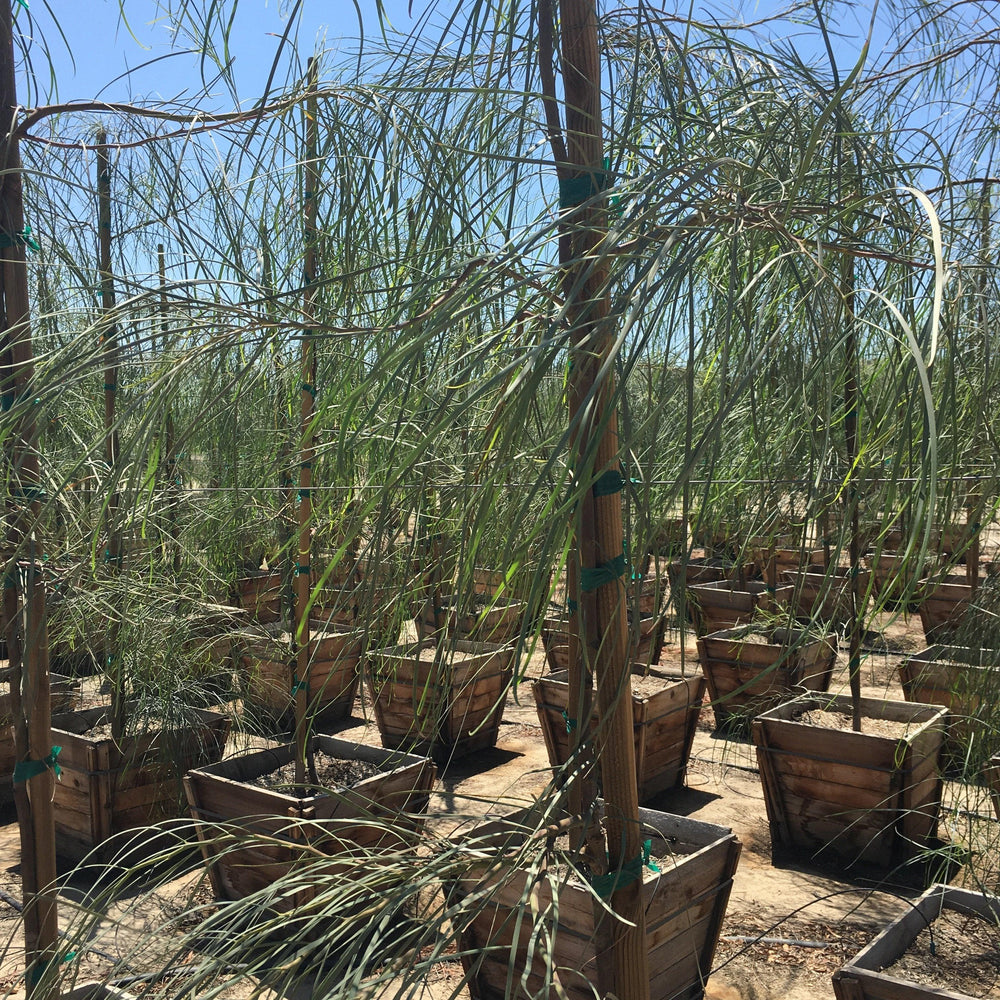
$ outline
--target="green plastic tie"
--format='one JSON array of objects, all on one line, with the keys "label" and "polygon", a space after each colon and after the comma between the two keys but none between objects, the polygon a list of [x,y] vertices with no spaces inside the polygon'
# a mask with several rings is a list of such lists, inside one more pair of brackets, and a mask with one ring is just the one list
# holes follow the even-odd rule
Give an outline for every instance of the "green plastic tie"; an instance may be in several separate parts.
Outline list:
[{"label": "green plastic tie", "polygon": [[579,205],[598,195],[610,186],[610,172],[606,170],[590,171],[577,176],[559,180],[559,209],[568,209]]},{"label": "green plastic tie", "polygon": [[[610,212],[615,218],[620,218],[622,214],[621,201],[620,196],[614,194],[610,199]],[[610,166],[610,157],[605,156],[602,162],[606,176],[611,177]]]},{"label": "green plastic tie", "polygon": [[625,486],[625,481],[620,471],[616,470],[608,470],[599,477],[594,484],[592,491],[595,498],[612,495],[621,492]]},{"label": "green plastic tie", "polygon": [[308,200],[313,198],[316,194],[312,190],[306,189],[304,192],[304,198]]},{"label": "green plastic tie", "polygon": [[619,870],[591,878],[590,883],[595,892],[603,899],[609,899],[615,891],[626,887],[641,878],[643,866],[648,867],[659,874],[660,868],[650,860],[651,848],[651,839],[643,842],[641,853],[622,866]]},{"label": "green plastic tie", "polygon": [[109,549],[105,549],[104,558],[104,562],[110,564],[121,564],[123,557],[121,554],[116,555],[112,555]]},{"label": "green plastic tie", "polygon": [[0,395],[0,409],[3,412],[7,412],[12,409],[16,398],[14,392],[5,392]]},{"label": "green plastic tie", "polygon": [[302,501],[304,499],[311,499],[311,489],[299,489],[297,492],[298,501]]},{"label": "green plastic tie", "polygon": [[581,589],[585,592],[590,592],[616,580],[626,572],[627,567],[625,555],[622,554],[607,562],[591,568],[585,568],[581,570]]},{"label": "green plastic tie", "polygon": [[567,603],[567,611],[571,614],[577,613],[578,608],[578,604],[576,600],[570,599]]},{"label": "green plastic tie", "polygon": [[309,393],[314,400],[316,397],[316,387],[307,383],[301,383],[300,389]]},{"label": "green plastic tie", "polygon": [[29,250],[36,252],[40,251],[41,247],[33,237],[30,225],[25,224],[23,229],[19,232],[13,234],[6,232],[0,232],[0,248],[11,248],[17,246],[24,246]]},{"label": "green plastic tie", "polygon": [[312,467],[312,463],[310,462],[304,462],[300,464],[300,468],[307,469],[311,469]]},{"label": "green plastic tie", "polygon": [[23,487],[16,487],[11,489],[11,496],[26,500],[30,502],[37,501],[44,501],[47,497],[46,491],[41,486],[25,486]]},{"label": "green plastic tie", "polygon": [[53,746],[48,756],[41,760],[30,760],[18,762],[15,766],[13,774],[13,783],[17,784],[26,782],[51,768],[57,780],[61,775],[61,769],[57,762],[57,758],[62,750],[62,746]]},{"label": "green plastic tie", "polygon": [[295,569],[295,575],[304,575],[310,573],[310,564],[296,564]]},{"label": "green plastic tie", "polygon": [[28,0],[17,0],[17,3],[26,10],[26,11],[30,9],[28,4]]},{"label": "green plastic tie", "polygon": [[104,382],[104,392],[117,392],[118,387],[117,383],[112,383]]},{"label": "green plastic tie", "polygon": [[565,721],[567,734],[573,733],[577,725],[577,720],[570,717],[565,709],[564,710],[560,713]]},{"label": "green plastic tie", "polygon": [[300,691],[308,691],[308,680],[300,680],[296,674],[293,674],[293,683],[291,689],[291,695],[294,696]]}]

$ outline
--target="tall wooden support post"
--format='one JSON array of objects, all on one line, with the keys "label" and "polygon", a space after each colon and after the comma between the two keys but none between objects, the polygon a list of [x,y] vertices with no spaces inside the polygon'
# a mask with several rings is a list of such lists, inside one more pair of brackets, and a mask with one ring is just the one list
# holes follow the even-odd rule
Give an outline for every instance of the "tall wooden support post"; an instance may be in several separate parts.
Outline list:
[{"label": "tall wooden support post", "polygon": [[[980,240],[980,263],[976,286],[979,315],[979,324],[983,342],[981,361],[983,384],[990,385],[990,364],[989,275],[992,269],[990,259],[991,211],[991,182],[987,180],[983,185],[979,208]],[[979,570],[981,558],[981,534],[984,529],[982,522],[985,511],[981,481],[977,478],[968,489],[966,507],[968,524],[973,532],[966,557],[966,571],[972,595],[976,596],[979,586]],[[981,414],[977,416],[974,440],[976,448],[974,460],[979,463],[982,452],[990,453],[989,437],[984,431]]]},{"label": "tall wooden support post", "polygon": [[[560,0],[560,19],[565,107],[566,179],[560,182],[560,206],[569,213],[565,288],[571,333],[570,418],[575,428],[572,456],[578,479],[595,485],[582,499],[576,527],[580,577],[580,635],[586,657],[593,661],[600,719],[596,740],[604,787],[608,857],[611,872],[635,863],[641,852],[631,704],[622,514],[617,419],[613,405],[613,365],[606,365],[614,341],[606,276],[599,246],[607,231],[606,206],[598,196],[605,180],[597,18],[594,0]],[[611,928],[606,969],[601,972],[601,990],[625,1000],[642,1000],[650,995],[641,873],[638,879],[623,878],[611,898],[611,907],[620,920]]]},{"label": "tall wooden support post", "polygon": [[848,254],[843,257],[841,269],[841,308],[845,329],[844,398],[844,427],[849,479],[846,493],[850,518],[849,559],[851,619],[849,641],[849,684],[852,702],[852,726],[855,731],[861,731],[861,648],[864,596],[861,592],[860,564],[861,560],[859,515],[857,489],[854,478],[858,454],[858,411],[860,404],[858,388],[858,355],[857,326],[855,314],[855,277],[853,257]]},{"label": "tall wooden support post", "polygon": [[121,539],[117,520],[118,500],[117,474],[119,448],[116,407],[119,371],[118,334],[115,316],[115,290],[111,262],[112,241],[110,167],[106,133],[102,130],[97,137],[98,242],[99,246],[100,304],[101,319],[100,338],[104,363],[104,459],[111,482],[106,517],[106,545],[105,558],[110,568],[118,568],[121,558]]},{"label": "tall wooden support post", "polygon": [[[172,402],[168,397],[164,418],[164,437],[165,471],[167,483],[169,533],[171,540],[170,563],[175,574],[179,574],[181,567],[181,554],[177,513],[180,500],[181,484],[177,456]],[[161,341],[161,353],[165,361],[168,348],[168,305],[166,287],[165,249],[163,244],[158,244],[157,250],[159,285],[159,310]]]},{"label": "tall wooden support post", "polygon": [[317,368],[312,323],[314,319],[317,275],[317,191],[319,180],[317,157],[317,63],[311,58],[308,65],[309,94],[305,106],[304,209],[304,228],[303,317],[300,360],[301,368],[301,401],[297,557],[294,573],[295,593],[294,639],[295,665],[292,681],[295,698],[295,781],[300,784],[305,781],[308,728],[308,684],[310,631],[307,611],[310,589],[312,464],[315,456],[314,422]]},{"label": "tall wooden support post", "polygon": [[[106,134],[102,129],[97,136],[98,241],[100,286],[100,342],[104,364],[104,463],[109,480],[105,524],[106,541],[103,559],[112,575],[120,570],[122,560],[118,486],[119,462],[119,443],[116,406],[120,365],[117,322],[115,315],[115,291],[111,260],[112,237],[110,160]],[[113,738],[119,741],[124,735],[124,680],[118,646],[120,623],[114,617],[121,609],[113,609],[107,638],[110,648],[108,667],[111,684],[111,725]]]},{"label": "tall wooden support post", "polygon": [[[8,543],[10,550],[5,568],[3,602],[11,676],[11,702],[16,762],[13,782],[20,836],[28,997],[37,1000],[59,997],[54,974],[58,941],[55,845],[53,807],[54,758],[51,743],[50,693],[44,585],[41,576],[42,553],[33,535],[41,507],[37,424],[32,396],[33,364],[25,246],[30,237],[23,216],[22,168],[16,132],[17,101],[11,4],[0,4],[0,130],[4,134],[0,180],[0,284],[2,288],[2,333],[0,337],[0,388],[4,421],[14,421],[9,457]],[[27,555],[27,567],[17,569],[16,554]]]}]

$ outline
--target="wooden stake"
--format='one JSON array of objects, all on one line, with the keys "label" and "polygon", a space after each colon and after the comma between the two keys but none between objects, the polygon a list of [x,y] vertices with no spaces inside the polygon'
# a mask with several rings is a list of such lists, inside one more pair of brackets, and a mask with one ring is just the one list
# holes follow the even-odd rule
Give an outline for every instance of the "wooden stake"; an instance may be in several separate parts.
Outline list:
[{"label": "wooden stake", "polygon": [[[97,136],[97,165],[98,217],[101,331],[100,340],[104,361],[104,457],[106,470],[111,482],[105,517],[106,544],[104,558],[109,572],[115,575],[120,568],[122,557],[118,512],[119,502],[117,478],[118,473],[119,443],[116,421],[116,398],[120,368],[117,323],[115,317],[115,292],[111,261],[111,201],[110,164],[106,133],[102,129]],[[107,637],[110,648],[108,667],[111,684],[111,716],[112,736],[117,742],[123,738],[125,729],[124,706],[124,680],[118,646],[120,628],[118,622],[112,620]]]},{"label": "wooden stake", "polygon": [[[119,362],[117,322],[114,317],[115,291],[111,260],[111,197],[109,156],[106,133],[102,129],[97,136],[98,199],[100,298],[101,325],[100,342],[103,348],[104,366],[104,399],[105,461],[109,476],[115,477],[118,467],[119,440],[116,425],[116,394],[118,390]],[[117,523],[118,493],[114,480],[107,508],[106,521],[107,547],[105,557],[109,567],[118,567],[121,556],[121,539]]]},{"label": "wooden stake", "polygon": [[[605,267],[600,262],[600,241],[607,230],[606,207],[595,195],[604,187],[604,158],[600,94],[600,61],[595,0],[561,0],[560,11],[567,156],[570,177],[566,186],[580,185],[582,190],[562,201],[573,214],[568,221],[570,238],[564,294],[570,296],[571,360],[571,418],[578,428],[571,457],[579,481],[594,483],[601,474],[619,471],[618,421],[613,406],[613,365],[606,365],[613,343]],[[634,862],[641,852],[628,656],[625,577],[611,573],[612,579],[596,586],[586,578],[601,567],[614,566],[623,555],[621,490],[596,497],[591,489],[582,500],[577,529],[581,575],[581,640],[593,658],[601,723],[596,736],[604,787],[608,858],[612,872]],[[602,992],[613,993],[622,1000],[642,1000],[649,997],[648,961],[641,877],[615,890],[610,905],[620,920],[611,930],[606,966],[599,971]]]},{"label": "wooden stake", "polygon": [[307,70],[309,86],[305,112],[304,215],[304,264],[303,331],[301,341],[301,440],[300,451],[297,559],[294,570],[295,610],[293,641],[295,668],[292,679],[295,698],[295,780],[298,785],[305,782],[308,735],[308,682],[310,633],[307,609],[311,587],[310,574],[312,506],[311,502],[312,466],[315,455],[313,423],[315,404],[317,366],[311,326],[314,315],[317,274],[317,190],[319,179],[317,157],[317,64],[311,57]]},{"label": "wooden stake", "polygon": [[[5,137],[0,175],[0,262],[3,328],[0,343],[0,386],[6,410],[16,412],[17,426],[10,452],[8,541],[12,552],[25,551],[29,558],[23,605],[26,632],[18,631],[18,593],[23,576],[14,559],[8,560],[4,582],[4,613],[12,672],[11,697],[16,762],[51,760],[51,729],[45,596],[39,568],[42,556],[32,535],[41,511],[37,424],[33,404],[26,398],[34,375],[25,251],[27,236],[23,214],[22,168],[15,128],[18,108],[11,6],[0,4],[0,113]],[[54,975],[44,975],[56,958],[58,941],[55,843],[52,801],[54,771],[48,767],[13,785],[20,833],[28,996],[35,1000],[59,997]]]},{"label": "wooden stake", "polygon": [[[165,468],[167,483],[169,532],[171,539],[171,562],[174,574],[178,574],[181,569],[181,552],[177,511],[180,500],[180,480],[177,459],[172,403],[168,398],[164,420],[164,432]],[[161,353],[165,356],[168,346],[168,306],[166,290],[165,257],[165,249],[163,244],[158,244],[157,251],[160,293],[159,302],[161,340]]]}]

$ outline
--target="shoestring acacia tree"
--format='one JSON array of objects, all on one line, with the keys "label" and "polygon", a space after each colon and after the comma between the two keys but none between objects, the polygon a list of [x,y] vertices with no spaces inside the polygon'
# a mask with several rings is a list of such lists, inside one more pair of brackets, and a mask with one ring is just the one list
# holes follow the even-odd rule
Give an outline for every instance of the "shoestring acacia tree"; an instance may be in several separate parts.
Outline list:
[{"label": "shoestring acacia tree", "polygon": [[[337,74],[321,71],[316,114],[323,171],[316,196],[322,256],[315,306],[318,460],[353,464],[360,526],[421,508],[425,468],[455,468],[455,515],[484,524],[493,497],[520,483],[507,538],[514,561],[537,557],[536,585],[546,588],[553,563],[567,564],[584,660],[598,676],[598,754],[612,742],[625,688],[620,499],[634,428],[615,428],[614,415],[640,364],[655,356],[642,421],[663,428],[654,460],[678,496],[706,458],[721,479],[727,438],[747,446],[744,409],[750,396],[770,409],[772,437],[811,457],[810,482],[848,483],[858,456],[913,454],[924,521],[939,471],[936,424],[952,413],[926,365],[943,273],[929,237],[940,226],[941,261],[969,237],[969,217],[957,211],[928,220],[925,203],[899,188],[927,186],[921,132],[897,134],[895,112],[944,89],[949,71],[973,51],[987,76],[988,39],[947,16],[910,27],[921,42],[945,41],[940,53],[909,67],[896,52],[872,67],[861,61],[840,82],[767,36],[768,27],[703,23],[641,4],[634,11],[484,2],[456,7],[437,43],[422,36],[368,51]],[[288,48],[282,86],[249,112],[192,119],[190,109],[74,109],[74,115],[122,115],[150,152],[149,176],[176,176],[143,232],[146,247],[177,245],[188,270],[177,289],[178,315],[188,319],[168,371],[150,365],[149,393],[125,406],[118,419],[152,429],[151,401],[196,399],[177,428],[192,441],[247,390],[260,399],[277,351],[287,356],[301,335],[301,243],[289,238],[274,248],[275,274],[265,290],[246,252],[266,229],[284,229],[288,205],[296,205],[302,145],[291,124],[304,97],[304,67]],[[352,879],[324,875],[321,861],[305,875],[323,888],[293,943],[277,942],[256,898],[213,913],[190,937],[179,933],[174,957],[197,955],[180,990],[202,994],[235,977],[283,988],[319,968],[316,996],[354,996],[365,977],[405,990],[445,957],[448,935],[464,918],[431,893],[468,861],[457,843],[430,840],[425,856],[357,866]],[[842,373],[851,349],[836,316],[848,304],[861,330],[858,371],[867,412],[849,455],[836,434],[846,417]],[[170,8],[179,30],[199,39],[207,59],[224,50],[233,6],[186,1]],[[579,779],[591,766],[585,743],[537,810],[542,828],[564,812],[592,817]],[[88,324],[47,357],[40,388],[55,386],[63,371],[97,372],[101,356]],[[605,849],[613,872],[634,858],[631,788],[609,801]],[[972,120],[949,137],[939,186],[975,177],[964,158],[971,141],[991,150],[989,130]],[[15,127],[37,158],[28,187],[51,188],[52,135],[39,136],[40,113],[28,111]],[[859,197],[844,195],[836,149],[847,138],[861,152],[866,186]],[[621,938],[636,961],[620,995],[643,996],[639,925]],[[84,949],[101,905],[68,920],[67,947]],[[160,304],[153,266],[134,282],[129,308]],[[462,442],[477,456],[478,491],[463,490]],[[407,905],[420,915],[412,935],[401,940],[391,918]],[[525,913],[543,950],[550,913]],[[853,293],[844,296],[839,265],[842,258],[854,265]],[[761,302],[762,319],[736,322],[742,303]],[[523,852],[540,877],[543,837]],[[696,377],[677,400],[677,364]],[[584,670],[578,682],[577,718],[591,689]],[[410,948],[423,957],[403,969],[391,960]],[[94,899],[123,891],[111,874]],[[152,430],[129,441],[122,450],[146,447]],[[629,915],[628,885],[614,907]],[[284,399],[297,390],[286,373]]]}]

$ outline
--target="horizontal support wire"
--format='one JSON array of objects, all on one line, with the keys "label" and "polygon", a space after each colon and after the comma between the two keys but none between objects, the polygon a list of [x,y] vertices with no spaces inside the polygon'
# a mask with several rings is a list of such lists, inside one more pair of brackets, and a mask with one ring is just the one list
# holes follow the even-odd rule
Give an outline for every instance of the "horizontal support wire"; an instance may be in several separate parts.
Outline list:
[{"label": "horizontal support wire", "polygon": [[[843,485],[844,479],[823,480],[818,483],[787,479],[759,480],[749,479],[686,480],[689,486],[735,485],[756,486],[804,486]],[[427,485],[423,482],[415,484],[368,483],[361,485],[311,485],[311,492],[352,491],[363,491],[391,489],[424,489]],[[192,494],[205,493],[246,492],[287,492],[288,486],[272,485],[242,485],[238,486],[187,486],[184,491]],[[478,482],[444,482],[432,484],[436,488],[473,491],[495,488],[495,484]],[[920,477],[894,477],[856,481],[855,486],[875,486],[885,484],[913,484],[921,481]],[[963,476],[937,476],[937,482],[992,482],[997,478],[989,475],[967,475]],[[677,486],[679,481],[671,479],[632,482],[632,490],[637,491],[643,486]],[[538,482],[504,482],[503,487],[521,489],[539,486]]]}]

